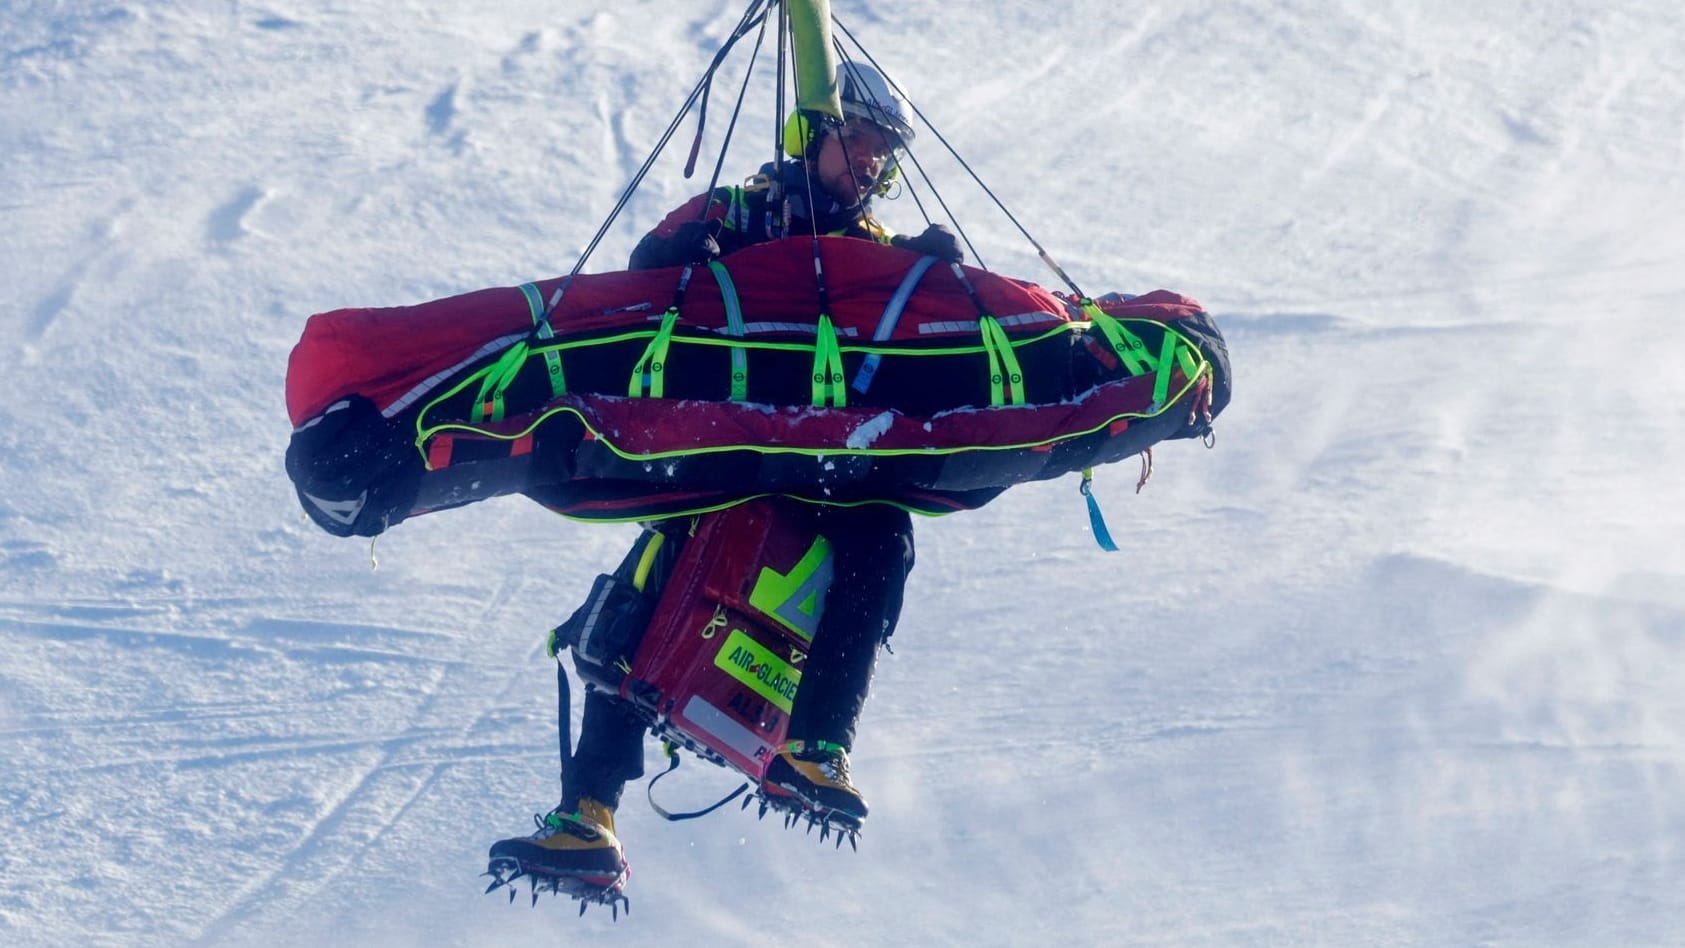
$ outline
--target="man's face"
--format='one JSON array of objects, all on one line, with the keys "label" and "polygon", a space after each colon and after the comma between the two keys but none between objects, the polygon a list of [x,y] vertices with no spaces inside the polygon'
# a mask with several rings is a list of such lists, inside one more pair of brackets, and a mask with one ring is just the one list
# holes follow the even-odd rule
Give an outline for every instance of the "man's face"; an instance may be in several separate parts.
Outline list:
[{"label": "man's face", "polygon": [[873,191],[894,160],[895,138],[878,126],[864,119],[852,118],[826,134],[817,158],[817,176],[822,187],[839,203],[850,206],[858,203]]}]

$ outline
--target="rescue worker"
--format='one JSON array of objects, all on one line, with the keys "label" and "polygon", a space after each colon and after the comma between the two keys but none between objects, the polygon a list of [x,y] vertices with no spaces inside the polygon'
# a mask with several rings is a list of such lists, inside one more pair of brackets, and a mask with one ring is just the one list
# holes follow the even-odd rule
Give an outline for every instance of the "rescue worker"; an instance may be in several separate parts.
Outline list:
[{"label": "rescue worker", "polygon": [[[870,214],[871,198],[885,192],[898,173],[898,156],[915,135],[903,100],[879,72],[866,64],[844,63],[837,72],[843,119],[840,123],[796,113],[785,125],[786,160],[766,166],[745,186],[716,188],[681,205],[640,241],[630,257],[630,270],[703,263],[751,245],[786,236],[829,235],[871,239],[958,263],[963,256],[953,232],[936,223],[915,237],[893,235]],[[786,745],[769,764],[761,785],[762,793],[851,832],[868,813],[867,804],[850,780],[848,758],[878,649],[891,636],[899,616],[905,579],[913,564],[913,533],[907,511],[891,506],[826,507],[786,499],[777,501],[777,514],[830,541],[834,559],[833,578],[790,713]],[[612,820],[626,782],[642,776],[644,723],[633,708],[614,694],[588,688],[578,747],[564,773],[562,804],[542,819],[535,835],[494,843],[491,858],[517,861],[523,873],[557,880],[561,890],[585,899],[617,898],[626,877],[626,861]],[[656,531],[665,534],[657,576],[669,570],[691,526],[686,518],[648,526],[617,571],[617,578],[630,581]]]}]

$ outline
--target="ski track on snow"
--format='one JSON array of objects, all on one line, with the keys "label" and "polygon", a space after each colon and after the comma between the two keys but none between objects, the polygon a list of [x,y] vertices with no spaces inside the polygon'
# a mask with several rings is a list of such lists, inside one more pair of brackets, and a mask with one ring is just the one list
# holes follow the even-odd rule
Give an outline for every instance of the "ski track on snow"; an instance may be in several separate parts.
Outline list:
[{"label": "ski track on snow", "polygon": [[[379,759],[359,772],[325,814],[278,860],[269,874],[241,887],[223,910],[202,927],[194,942],[210,946],[225,941],[235,928],[296,907],[355,868],[364,853],[379,843],[446,769],[465,760],[465,740],[520,685],[521,667],[508,673],[504,687],[489,693],[476,680],[452,681],[453,668],[434,682],[412,716],[411,730],[438,716],[450,719],[430,729],[441,735],[452,734],[457,740],[447,743],[451,759],[441,762],[400,758],[417,740],[370,742],[381,749]],[[504,580],[481,610],[481,620],[496,615],[522,583],[518,577]],[[343,828],[362,816],[366,807],[380,814],[369,824],[361,842],[341,843],[336,840]],[[469,695],[468,707],[480,709],[465,716],[449,704]]]},{"label": "ski track on snow", "polygon": [[[0,647],[0,940],[8,945],[693,943],[762,944],[795,930],[818,944],[1645,945],[1677,942],[1685,867],[1685,578],[1679,352],[1685,155],[1685,41],[1674,6],[1655,0],[1376,4],[1360,0],[1066,5],[1059,30],[1038,7],[837,2],[835,9],[1072,278],[1095,291],[1170,288],[1206,302],[1228,338],[1237,378],[1213,451],[1168,443],[1139,497],[1134,463],[1108,466],[1094,483],[1123,554],[1096,553],[1074,483],[1024,485],[978,511],[919,525],[919,558],[892,658],[881,660],[854,764],[874,811],[858,856],[823,851],[740,813],[668,827],[635,803],[624,813],[639,913],[615,926],[559,903],[528,913],[481,894],[484,845],[514,831],[554,784],[553,688],[541,647],[510,625],[549,622],[625,549],[607,529],[560,522],[513,498],[404,524],[378,576],[356,543],[302,525],[283,470],[286,359],[308,313],[349,305],[397,305],[564,272],[618,197],[743,6],[645,4],[259,7],[117,2],[10,5],[0,36],[0,267],[15,288],[0,313]],[[1055,280],[929,135],[918,146],[968,237],[1004,276]],[[611,270],[658,216],[703,186],[678,173],[697,123],[688,117],[590,266]],[[766,48],[721,181],[737,181],[776,151]],[[699,169],[710,173],[752,37],[715,81]],[[680,800],[735,781],[697,766],[660,788]],[[878,209],[898,231],[924,224],[907,195]]]}]

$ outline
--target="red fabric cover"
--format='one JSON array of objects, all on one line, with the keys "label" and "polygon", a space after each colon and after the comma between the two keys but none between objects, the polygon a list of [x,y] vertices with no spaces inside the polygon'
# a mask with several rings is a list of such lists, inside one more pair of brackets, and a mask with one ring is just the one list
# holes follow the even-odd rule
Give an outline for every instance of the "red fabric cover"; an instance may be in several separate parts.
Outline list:
[{"label": "red fabric cover", "polygon": [[[958,409],[926,418],[881,408],[788,406],[771,409],[742,403],[566,394],[545,406],[544,414],[560,408],[571,410],[595,436],[626,456],[652,459],[672,454],[770,444],[789,450],[852,452],[897,451],[914,454],[964,451],[1055,442],[1100,429],[1121,414],[1144,411],[1152,401],[1153,377],[1142,376],[1091,389],[1072,401],[1001,408]],[[499,423],[481,422],[476,427],[489,431],[514,434],[529,430],[537,416],[518,416]]]},{"label": "red fabric cover", "polygon": [[[288,363],[287,402],[292,424],[297,427],[351,393],[366,396],[383,410],[436,374],[460,367],[490,342],[534,328],[527,297],[516,287],[483,290],[406,307],[341,309],[312,316]],[[898,285],[920,257],[912,252],[852,238],[819,238],[833,321],[846,342],[869,340]],[[819,309],[811,238],[792,238],[746,248],[722,260],[735,284],[745,322],[816,323]],[[574,279],[549,322],[559,336],[618,327],[635,327],[658,321],[674,298],[682,268],[581,275]],[[934,340],[957,332],[920,332],[926,324],[975,320],[978,309],[948,267],[937,265],[923,277],[892,338]],[[1063,302],[1041,287],[972,268],[963,269],[986,310],[999,319],[1026,314],[1046,317],[1009,326],[1015,331],[1043,330],[1068,319]],[[720,289],[707,267],[695,268],[681,308],[681,324],[716,329],[726,325]],[[547,304],[561,279],[536,283]]]},{"label": "red fabric cover", "polygon": [[1167,290],[1160,289],[1134,297],[1118,300],[1100,300],[1098,304],[1103,311],[1118,318],[1136,318],[1168,323],[1181,319],[1194,317],[1202,312],[1201,304],[1192,299]]}]

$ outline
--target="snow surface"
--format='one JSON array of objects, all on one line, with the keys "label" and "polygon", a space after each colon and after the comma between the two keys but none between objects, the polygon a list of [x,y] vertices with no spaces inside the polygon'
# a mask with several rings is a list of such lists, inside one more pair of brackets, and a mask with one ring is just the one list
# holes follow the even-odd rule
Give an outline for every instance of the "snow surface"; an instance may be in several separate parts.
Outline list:
[{"label": "snow surface", "polygon": [[[983,511],[922,523],[910,602],[864,719],[855,768],[874,809],[857,855],[733,812],[669,826],[630,793],[619,822],[634,869],[630,920],[480,895],[486,846],[555,803],[554,684],[544,634],[619,555],[632,530],[569,523],[513,498],[416,520],[368,547],[304,524],[282,469],[284,363],[308,313],[340,306],[400,304],[567,271],[742,9],[740,2],[13,0],[0,6],[0,941],[6,944],[630,944],[1652,945],[1685,943],[1685,374],[1685,19],[1661,0],[1192,0],[1047,6],[837,0],[835,10],[1085,290],[1174,289],[1203,300],[1229,334],[1238,379],[1214,449],[1170,443],[1139,497],[1131,464],[1102,469],[1096,486],[1124,553],[1095,549],[1074,479],[1017,488]],[[1026,243],[935,149],[919,150],[986,261],[999,272],[1058,286]],[[703,183],[679,174],[689,124],[590,264],[616,268],[640,232]],[[699,804],[735,785],[725,771],[694,763],[663,785],[668,806]],[[762,161],[775,119],[760,81],[727,177]],[[708,151],[719,142],[742,57],[714,97]],[[905,198],[883,212],[905,230],[923,223]]]}]

